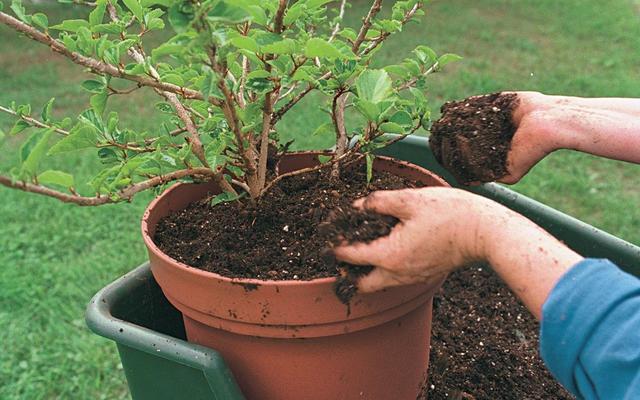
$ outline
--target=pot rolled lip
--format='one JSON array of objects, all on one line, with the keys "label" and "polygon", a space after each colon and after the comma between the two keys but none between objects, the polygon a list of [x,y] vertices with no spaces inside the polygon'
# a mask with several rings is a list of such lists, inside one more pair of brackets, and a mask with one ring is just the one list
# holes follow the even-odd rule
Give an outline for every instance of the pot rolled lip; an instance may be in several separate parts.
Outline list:
[{"label": "pot rolled lip", "polygon": [[[228,277],[212,272],[193,267],[174,259],[163,252],[157,247],[150,235],[148,219],[152,211],[161,200],[164,197],[180,187],[191,183],[178,182],[170,187],[152,201],[145,210],[141,223],[142,236],[147,248],[164,261],[172,264],[181,270],[188,273],[207,278],[213,278],[233,284],[268,286],[285,286],[294,285],[299,286],[318,285],[336,282],[337,277],[332,277],[318,278],[310,280],[265,280],[250,278],[234,278]],[[384,156],[376,156],[375,160],[402,166],[409,169],[417,170],[424,174],[429,175],[442,186],[449,186],[444,179],[422,167],[400,160]],[[316,156],[324,152],[318,152],[311,151],[307,152],[302,152],[290,153],[291,155],[312,156]]]}]

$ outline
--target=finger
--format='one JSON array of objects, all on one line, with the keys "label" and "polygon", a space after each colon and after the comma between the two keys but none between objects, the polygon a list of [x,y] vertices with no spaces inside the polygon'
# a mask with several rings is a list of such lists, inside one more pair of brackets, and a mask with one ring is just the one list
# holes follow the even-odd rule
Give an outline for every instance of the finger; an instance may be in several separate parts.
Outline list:
[{"label": "finger", "polygon": [[405,190],[383,191],[378,191],[372,193],[364,199],[360,205],[362,209],[373,211],[382,214],[394,216],[404,221],[413,215],[413,191],[410,189],[403,189]]},{"label": "finger", "polygon": [[383,268],[375,268],[368,274],[359,279],[357,284],[358,288],[358,291],[365,293],[377,291],[389,287],[409,284],[417,282],[420,279],[408,276],[401,276]]},{"label": "finger", "polygon": [[394,248],[388,237],[384,237],[367,244],[363,243],[358,243],[346,246],[341,246],[334,248],[334,254],[336,258],[341,261],[356,265],[360,265],[385,266],[389,256],[389,249]]}]

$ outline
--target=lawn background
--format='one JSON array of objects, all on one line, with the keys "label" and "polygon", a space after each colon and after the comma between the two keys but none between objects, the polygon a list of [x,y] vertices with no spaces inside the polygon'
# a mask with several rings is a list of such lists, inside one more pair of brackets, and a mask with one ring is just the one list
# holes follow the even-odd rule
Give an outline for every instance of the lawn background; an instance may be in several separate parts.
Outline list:
[{"label": "lawn background", "polygon": [[[151,195],[142,195],[132,203],[91,209],[65,205],[54,200],[0,187],[0,399],[128,399],[128,392],[114,345],[90,333],[83,323],[84,306],[96,291],[145,260],[145,253],[139,234],[139,218]],[[574,0],[564,1],[538,0],[439,0],[428,5],[426,19],[407,28],[408,33],[388,43],[381,55],[383,62],[403,58],[416,44],[430,44],[438,53],[453,52],[466,57],[464,61],[431,78],[429,92],[435,113],[443,101],[499,90],[538,90],[546,93],[585,96],[640,97],[640,2],[636,0]],[[561,150],[544,160],[514,189],[639,245],[640,243],[640,167]],[[37,110],[51,97],[56,97],[55,116],[71,115],[85,108],[89,96],[77,85],[89,76],[82,69],[2,26],[0,30],[0,106],[12,101],[31,102]],[[314,97],[300,105],[283,123],[283,131],[297,139],[296,148],[315,148],[329,145],[308,136],[307,129],[321,119]],[[128,99],[119,98],[109,104],[121,112],[122,121],[137,128],[154,128],[152,111],[156,98],[149,92],[140,92]],[[79,181],[86,180],[96,168],[91,152],[75,158],[57,157],[49,165],[66,170],[80,170]],[[82,8],[58,5],[50,0],[36,5],[26,4],[30,12],[45,11],[53,22],[86,12]],[[6,172],[14,160],[21,141],[12,138],[0,146],[0,171]],[[351,24],[367,11],[367,2],[360,0],[349,11]],[[9,130],[13,119],[0,114],[0,129]]]}]

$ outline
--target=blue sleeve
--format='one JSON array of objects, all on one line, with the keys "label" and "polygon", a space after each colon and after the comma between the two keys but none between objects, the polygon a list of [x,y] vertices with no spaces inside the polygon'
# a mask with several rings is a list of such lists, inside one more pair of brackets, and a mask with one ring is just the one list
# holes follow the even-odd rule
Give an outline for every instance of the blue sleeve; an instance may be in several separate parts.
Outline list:
[{"label": "blue sleeve", "polygon": [[608,260],[586,259],[571,268],[558,282],[550,294],[543,307],[540,339],[541,355],[552,374],[571,392],[579,398],[588,399],[640,399],[640,279],[624,272]]}]

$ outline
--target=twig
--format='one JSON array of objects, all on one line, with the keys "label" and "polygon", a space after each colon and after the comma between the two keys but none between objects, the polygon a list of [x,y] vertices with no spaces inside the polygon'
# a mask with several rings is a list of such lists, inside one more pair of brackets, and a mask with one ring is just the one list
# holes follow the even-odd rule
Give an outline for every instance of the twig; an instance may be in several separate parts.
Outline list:
[{"label": "twig", "polygon": [[208,168],[195,168],[176,171],[165,175],[160,175],[130,186],[119,191],[114,196],[108,195],[101,195],[90,197],[80,196],[76,194],[68,194],[40,185],[24,182],[16,181],[4,176],[0,176],[0,185],[28,192],[35,193],[55,198],[63,202],[76,204],[82,206],[94,206],[131,200],[137,193],[162,184],[189,176],[213,177],[218,173]]},{"label": "twig", "polygon": [[23,120],[33,126],[41,128],[52,129],[56,132],[64,136],[69,135],[69,132],[63,129],[45,123],[31,117],[30,116],[20,115],[16,112],[10,109],[0,106],[0,111],[10,114],[19,118]]},{"label": "twig", "polygon": [[[177,94],[187,99],[194,99],[203,100],[204,98],[200,92],[173,84],[150,78],[146,76],[132,75],[126,73],[115,66],[71,51],[66,48],[63,43],[9,15],[0,11],[0,22],[19,32],[23,33],[32,39],[50,47],[53,52],[60,54],[68,58],[74,63],[88,68],[94,73],[111,75],[111,76],[139,83],[140,85],[154,88]],[[220,106],[220,101],[210,96],[209,100],[213,105]]]},{"label": "twig", "polygon": [[283,29],[283,21],[286,8],[288,1],[289,0],[279,0],[279,5],[275,15],[274,26],[274,31],[277,35],[278,34],[282,33]]},{"label": "twig", "polygon": [[337,18],[338,18],[335,26],[334,27],[330,37],[328,40],[330,43],[334,39],[339,31],[340,27],[340,24],[344,17],[345,8],[346,4],[346,0],[342,0],[341,2],[339,14]]},{"label": "twig", "polygon": [[[339,90],[334,97],[332,103],[332,111],[331,115],[336,135],[336,157],[341,157],[346,151],[348,144],[348,139],[345,124],[345,107],[349,94],[344,92],[343,90]],[[337,178],[339,175],[339,163],[334,163],[331,174],[333,178]]]},{"label": "twig", "polygon": [[[178,117],[183,121],[186,130],[188,134],[187,141],[190,144],[192,153],[197,157],[204,167],[209,168],[202,143],[196,127],[189,113],[180,101],[175,93],[161,90],[156,88],[156,91],[168,101],[174,108]],[[222,189],[226,192],[237,194],[233,188],[224,178],[221,172],[214,173],[214,179]],[[132,47],[128,51],[131,57],[139,64],[144,64],[145,60],[144,56],[139,51]],[[115,22],[119,21],[116,9],[110,1],[106,4],[111,19]],[[153,66],[149,66],[149,73],[156,80],[160,81],[160,75]],[[124,32],[120,34],[124,37]]]},{"label": "twig", "polygon": [[367,15],[363,19],[363,23],[357,36],[353,44],[352,49],[353,53],[356,54],[358,53],[360,46],[365,39],[367,33],[372,25],[373,20],[379,11],[381,10],[382,0],[374,0],[374,1]]},{"label": "twig", "polygon": [[[392,34],[389,32],[384,32],[370,43],[365,49],[360,56],[365,56],[367,55],[383,42],[383,41]],[[417,3],[414,7],[405,14],[401,23],[404,26],[414,15],[416,11],[422,7],[422,3]]]}]

